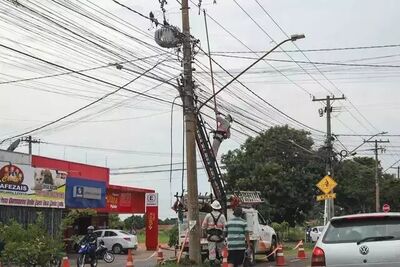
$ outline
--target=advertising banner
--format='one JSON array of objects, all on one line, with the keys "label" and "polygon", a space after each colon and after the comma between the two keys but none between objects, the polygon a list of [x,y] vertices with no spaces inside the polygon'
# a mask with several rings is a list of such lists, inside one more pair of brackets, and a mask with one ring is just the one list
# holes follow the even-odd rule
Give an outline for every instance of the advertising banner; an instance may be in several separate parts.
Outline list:
[{"label": "advertising banner", "polygon": [[0,162],[0,205],[21,206],[60,208],[65,208],[65,187],[67,174],[66,172],[54,170],[46,168],[33,168],[32,166],[23,164],[15,164],[11,162]]},{"label": "advertising banner", "polygon": [[158,194],[156,193],[146,193],[145,197],[146,209],[146,246],[147,250],[155,250],[157,249],[158,241]]},{"label": "advertising banner", "polygon": [[91,180],[72,177],[68,177],[67,183],[66,198],[66,208],[105,208],[106,204],[106,182],[95,181]]},{"label": "advertising banner", "polygon": [[115,212],[122,213],[126,212],[127,213],[132,213],[133,207],[132,197],[132,193],[128,192],[120,192],[113,190],[109,190],[107,191],[106,202],[106,208],[111,212]]}]

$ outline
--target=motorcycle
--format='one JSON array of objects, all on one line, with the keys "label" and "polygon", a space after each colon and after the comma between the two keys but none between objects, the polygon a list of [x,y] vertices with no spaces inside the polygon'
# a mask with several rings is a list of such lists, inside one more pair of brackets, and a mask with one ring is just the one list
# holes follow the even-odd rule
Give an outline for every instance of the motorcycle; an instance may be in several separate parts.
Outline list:
[{"label": "motorcycle", "polygon": [[107,250],[107,249],[104,245],[104,241],[100,241],[99,245],[96,250],[95,253],[95,259],[91,259],[90,252],[93,248],[93,244],[85,243],[87,244],[81,244],[79,251],[79,255],[77,261],[77,267],[84,267],[86,263],[91,265],[91,267],[96,267],[98,262],[98,260],[103,260],[107,263],[111,263],[113,262],[115,258],[114,254]]},{"label": "motorcycle", "polygon": [[104,241],[102,239],[99,243],[99,245],[96,250],[96,259],[100,260],[104,260],[107,263],[111,263],[114,261],[115,257],[113,253],[109,251],[108,250],[104,245]]}]

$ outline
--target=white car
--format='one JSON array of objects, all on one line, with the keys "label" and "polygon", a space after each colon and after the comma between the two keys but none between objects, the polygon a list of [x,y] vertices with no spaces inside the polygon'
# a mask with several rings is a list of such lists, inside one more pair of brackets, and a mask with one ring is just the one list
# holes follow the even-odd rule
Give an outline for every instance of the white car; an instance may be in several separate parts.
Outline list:
[{"label": "white car", "polygon": [[136,235],[133,235],[126,232],[122,230],[112,229],[106,229],[102,230],[97,230],[93,232],[98,236],[98,241],[103,240],[104,244],[107,248],[107,249],[111,251],[112,250],[114,254],[119,254],[128,250],[128,249],[132,249],[136,250],[138,245],[137,239]]},{"label": "white car", "polygon": [[312,227],[310,233],[310,237],[312,242],[317,242],[317,241],[321,235],[322,232],[324,228],[324,226],[315,226],[317,227]]},{"label": "white car", "polygon": [[344,267],[348,266],[355,267],[396,267],[400,266],[400,213],[370,213],[368,214],[358,214],[332,218],[325,228],[321,236],[314,247],[312,258],[311,266],[316,267]]}]

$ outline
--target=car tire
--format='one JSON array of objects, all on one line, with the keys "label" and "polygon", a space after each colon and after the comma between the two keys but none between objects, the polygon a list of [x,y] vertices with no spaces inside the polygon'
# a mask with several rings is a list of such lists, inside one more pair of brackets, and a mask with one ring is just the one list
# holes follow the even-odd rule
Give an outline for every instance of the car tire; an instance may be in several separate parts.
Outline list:
[{"label": "car tire", "polygon": [[271,255],[270,254],[277,248],[277,239],[274,235],[273,239],[272,237],[271,248],[269,252],[267,252],[267,255],[270,255],[268,258],[267,258],[269,262],[271,262],[275,261],[275,253],[274,253]]},{"label": "car tire", "polygon": [[113,244],[112,251],[114,254],[121,254],[123,251],[123,249],[121,245],[119,244],[115,244],[114,246]]}]

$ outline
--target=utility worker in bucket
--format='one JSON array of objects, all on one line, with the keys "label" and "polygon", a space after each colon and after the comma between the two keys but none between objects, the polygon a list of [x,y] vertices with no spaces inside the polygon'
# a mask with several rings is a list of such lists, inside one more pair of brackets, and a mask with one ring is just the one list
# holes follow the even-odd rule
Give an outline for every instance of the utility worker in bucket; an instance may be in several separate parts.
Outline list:
[{"label": "utility worker in bucket", "polygon": [[216,118],[217,122],[217,128],[215,132],[214,133],[212,149],[213,148],[214,155],[217,156],[218,151],[221,144],[223,140],[230,138],[230,127],[233,120],[232,116],[228,114],[225,118],[222,117],[220,113],[218,113]]},{"label": "utility worker in bucket", "polygon": [[216,266],[217,257],[220,263],[221,262],[222,256],[222,251],[224,244],[225,238],[224,229],[225,231],[226,218],[222,212],[222,208],[219,201],[215,200],[211,205],[213,210],[205,216],[202,225],[203,232],[203,236],[207,236],[208,244],[209,256],[210,266]]}]

